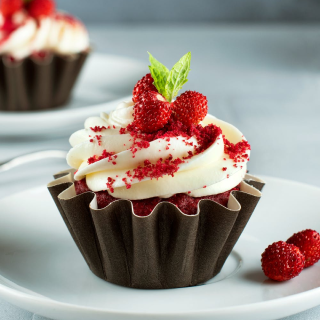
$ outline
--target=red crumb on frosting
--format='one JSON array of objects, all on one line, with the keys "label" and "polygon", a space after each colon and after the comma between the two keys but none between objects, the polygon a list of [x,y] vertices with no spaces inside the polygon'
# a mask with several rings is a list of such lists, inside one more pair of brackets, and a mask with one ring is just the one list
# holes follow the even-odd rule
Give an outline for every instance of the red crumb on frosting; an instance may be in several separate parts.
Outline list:
[{"label": "red crumb on frosting", "polygon": [[114,191],[113,185],[115,181],[116,180],[110,177],[109,176],[107,180],[109,181],[106,183],[108,189],[109,189],[112,194]]},{"label": "red crumb on frosting", "polygon": [[126,189],[130,189],[131,188],[131,184],[129,182],[128,184],[127,178],[123,178],[122,180],[125,184],[126,185]]},{"label": "red crumb on frosting", "polygon": [[[163,199],[156,197],[147,199],[139,200],[131,200],[133,205],[134,213],[139,216],[146,216],[150,214],[156,205],[160,202],[166,201],[172,203],[178,207],[182,212],[188,215],[195,215],[197,212],[197,206],[200,200],[205,200],[206,199],[214,201],[226,207],[227,205],[230,194],[233,190],[240,190],[240,184],[230,190],[219,194],[200,197],[192,197],[186,194],[180,193],[176,194],[169,198],[163,198]],[[95,193],[97,197],[98,208],[101,209],[105,207],[114,201],[118,199],[109,194],[108,191],[100,191]],[[75,181],[75,190],[77,195],[90,191],[86,183],[85,178],[79,181]],[[113,184],[114,180],[110,178],[110,183]],[[189,190],[188,193],[192,193]]]},{"label": "red crumb on frosting", "polygon": [[101,146],[101,141],[102,135],[96,135],[95,137],[98,142],[98,145]]},{"label": "red crumb on frosting", "polygon": [[104,159],[108,158],[108,161],[112,161],[116,159],[117,157],[114,152],[108,152],[105,150],[104,149],[101,155],[102,156],[99,156],[95,155],[89,158],[88,159],[87,161],[89,165],[101,160]]},{"label": "red crumb on frosting", "polygon": [[245,160],[249,161],[249,157],[248,156],[247,151],[251,150],[250,144],[245,140],[243,140],[235,144],[232,143],[224,137],[223,136],[225,146],[224,147],[224,152],[229,155],[230,159],[233,159],[235,163],[236,162],[244,162]]},{"label": "red crumb on frosting", "polygon": [[[124,134],[129,133],[133,138],[133,143],[131,149],[133,155],[138,149],[143,147],[146,148],[150,145],[145,142],[150,142],[158,139],[162,139],[168,142],[170,141],[170,138],[174,138],[178,139],[179,135],[185,138],[184,143],[189,146],[193,146],[193,142],[186,141],[192,137],[197,138],[198,146],[194,146],[194,151],[192,154],[191,150],[187,158],[191,158],[191,157],[204,151],[211,146],[222,133],[222,130],[218,127],[212,124],[210,124],[204,127],[200,124],[196,125],[187,126],[182,123],[178,121],[175,122],[171,119],[165,126],[156,132],[148,133],[141,132],[135,124],[134,122],[130,124],[125,128],[121,128],[119,131],[120,134]],[[166,145],[169,146],[170,144]]]},{"label": "red crumb on frosting", "polygon": [[90,129],[96,133],[97,132],[101,132],[103,130],[108,129],[104,126],[96,126],[94,127],[90,127]]},{"label": "red crumb on frosting", "polygon": [[[173,178],[174,174],[178,171],[180,163],[184,163],[184,161],[179,158],[178,158],[174,160],[173,159],[171,154],[168,158],[164,160],[161,158],[154,164],[152,164],[149,160],[145,160],[144,162],[144,166],[139,166],[131,171],[133,172],[132,177],[132,178],[137,179],[140,181],[144,179],[145,178],[157,179],[165,175],[171,175]],[[131,172],[129,171],[130,176],[131,176]]]},{"label": "red crumb on frosting", "polygon": [[222,170],[222,171],[226,171],[227,169],[227,167],[223,167]]}]

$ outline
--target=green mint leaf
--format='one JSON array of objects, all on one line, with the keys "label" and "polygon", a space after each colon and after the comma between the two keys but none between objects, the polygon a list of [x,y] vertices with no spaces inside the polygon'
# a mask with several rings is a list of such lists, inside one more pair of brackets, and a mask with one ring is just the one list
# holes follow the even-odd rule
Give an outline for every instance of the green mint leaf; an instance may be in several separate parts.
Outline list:
[{"label": "green mint leaf", "polygon": [[152,77],[154,81],[154,84],[160,94],[167,98],[165,95],[165,90],[167,79],[169,74],[169,70],[162,64],[158,61],[148,52],[151,65],[149,68]]},{"label": "green mint leaf", "polygon": [[191,52],[189,52],[183,56],[173,67],[168,75],[165,87],[165,93],[163,94],[167,101],[171,102],[175,96],[177,96],[178,92],[187,81],[188,74],[190,70],[191,54]]}]

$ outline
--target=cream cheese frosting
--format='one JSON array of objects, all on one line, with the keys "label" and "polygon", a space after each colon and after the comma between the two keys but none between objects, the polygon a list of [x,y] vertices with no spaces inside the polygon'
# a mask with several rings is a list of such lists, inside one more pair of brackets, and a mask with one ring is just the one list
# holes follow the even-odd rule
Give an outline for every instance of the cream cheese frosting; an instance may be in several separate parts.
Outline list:
[{"label": "cream cheese frosting", "polygon": [[[236,163],[225,151],[225,142],[224,137],[229,141],[234,144],[245,140],[243,134],[236,128],[230,124],[218,119],[211,115],[207,115],[201,123],[202,127],[212,124],[221,128],[222,132],[212,144],[204,151],[189,158],[190,152],[194,152],[199,143],[196,137],[177,136],[164,139],[162,138],[151,141],[147,148],[138,148],[132,153],[133,137],[127,132],[120,133],[120,129],[125,127],[133,121],[133,101],[122,102],[111,114],[102,113],[99,117],[88,118],[85,122],[84,129],[78,131],[71,135],[70,142],[72,147],[67,156],[67,161],[69,165],[77,170],[74,177],[76,181],[86,178],[87,185],[94,192],[106,190],[116,198],[136,200],[149,198],[157,196],[165,199],[176,193],[185,193],[195,197],[218,194],[229,190],[238,185],[243,179],[247,170],[247,162],[250,156],[250,150],[246,150],[245,154],[240,163]],[[128,172],[132,172],[135,168],[143,166],[146,159],[150,163],[155,163],[160,159],[169,159],[186,159],[181,163],[179,163],[177,171],[172,175],[168,174],[158,178],[143,177],[143,179],[131,178],[128,188]],[[99,156],[105,152],[111,153],[109,157],[93,162],[87,161],[91,158]],[[106,183],[112,179],[112,187]]]},{"label": "cream cheese frosting", "polygon": [[89,48],[89,38],[88,33],[84,25],[76,19],[64,13],[58,12],[49,17],[45,17],[36,20],[30,16],[23,9],[12,16],[10,31],[6,26],[6,20],[0,13],[0,54],[7,54],[18,60],[26,57],[40,51],[51,51],[55,53],[66,55],[79,53]]}]

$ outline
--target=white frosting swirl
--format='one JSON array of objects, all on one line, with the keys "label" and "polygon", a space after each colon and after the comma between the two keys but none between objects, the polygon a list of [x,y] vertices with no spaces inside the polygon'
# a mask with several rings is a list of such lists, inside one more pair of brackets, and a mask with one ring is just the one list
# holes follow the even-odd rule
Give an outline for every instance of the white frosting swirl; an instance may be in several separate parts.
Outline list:
[{"label": "white frosting swirl", "polygon": [[[94,191],[108,190],[107,183],[109,177],[114,178],[113,186],[114,190],[111,194],[117,198],[136,200],[158,196],[164,198],[176,193],[187,193],[191,196],[196,197],[221,193],[231,189],[240,183],[245,175],[247,159],[237,165],[224,151],[224,141],[221,134],[212,145],[203,152],[196,155],[180,164],[178,171],[173,175],[165,175],[157,179],[145,177],[140,181],[136,178],[130,182],[131,187],[127,189],[124,178],[128,178],[126,172],[131,171],[139,166],[143,166],[144,160],[148,159],[151,163],[155,163],[159,158],[166,159],[172,154],[173,159],[187,157],[189,151],[194,151],[194,146],[199,145],[196,137],[186,138],[181,136],[164,139],[158,139],[151,142],[148,148],[138,149],[134,155],[130,149],[134,140],[129,133],[120,134],[119,129],[125,127],[133,121],[133,102],[123,102],[109,115],[102,113],[100,117],[93,117],[86,119],[85,128],[74,133],[70,138],[70,143],[72,147],[67,156],[67,161],[70,166],[78,170],[75,175],[75,180],[80,180],[86,177],[86,181],[89,188]],[[242,133],[235,127],[208,114],[201,125],[214,124],[222,129],[223,134],[232,144],[244,140]],[[100,156],[104,150],[115,153],[116,157],[108,158],[89,164],[88,159],[94,156]],[[94,132],[91,128],[96,126],[107,127],[100,132]],[[250,150],[246,151],[249,159]],[[102,137],[95,138],[96,134]]]},{"label": "white frosting swirl", "polygon": [[65,55],[78,53],[89,49],[89,39],[87,30],[81,22],[66,14],[62,13],[56,13],[49,17],[44,17],[37,20],[28,15],[26,11],[22,10],[12,16],[12,23],[16,28],[8,35],[5,26],[5,19],[0,13],[0,54],[7,54],[16,59],[22,59],[35,53],[41,51],[52,51],[52,52]]}]

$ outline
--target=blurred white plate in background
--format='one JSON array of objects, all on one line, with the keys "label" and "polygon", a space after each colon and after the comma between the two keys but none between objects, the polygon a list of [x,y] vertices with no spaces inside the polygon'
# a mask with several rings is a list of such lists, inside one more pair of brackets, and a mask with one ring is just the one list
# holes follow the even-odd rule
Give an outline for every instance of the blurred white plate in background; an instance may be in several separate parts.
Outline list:
[{"label": "blurred white plate in background", "polygon": [[97,277],[90,271],[72,239],[48,191],[44,186],[21,192],[0,200],[0,297],[15,305],[44,316],[58,320],[137,320],[146,319],[169,320],[213,320],[274,320],[314,307],[320,303],[320,262],[302,271],[301,275],[287,282],[279,283],[267,279],[262,272],[260,262],[261,254],[270,243],[280,240],[285,240],[295,232],[308,228],[317,228],[319,224],[318,200],[320,196],[320,188],[290,181],[267,177],[262,177],[267,183],[261,200],[240,239],[225,264],[220,274],[203,285],[193,287],[167,290],[145,290],[131,289],[111,284]]},{"label": "blurred white plate in background", "polygon": [[45,111],[19,112],[0,112],[0,135],[4,136],[35,135],[44,135],[48,134],[61,135],[68,135],[81,126],[87,117],[97,115],[102,111],[110,111],[122,100],[129,99],[134,86],[139,79],[148,72],[147,64],[130,58],[101,54],[93,53],[89,58],[79,79],[70,101],[66,106],[56,109]]}]

